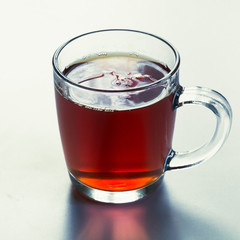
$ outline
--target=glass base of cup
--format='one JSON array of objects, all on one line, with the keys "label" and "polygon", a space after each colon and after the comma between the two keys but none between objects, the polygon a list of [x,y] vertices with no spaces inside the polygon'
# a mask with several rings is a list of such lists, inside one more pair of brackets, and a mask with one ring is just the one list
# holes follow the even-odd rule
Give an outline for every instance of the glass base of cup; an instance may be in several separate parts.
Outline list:
[{"label": "glass base of cup", "polygon": [[93,200],[106,203],[112,203],[116,204],[133,202],[145,197],[155,190],[159,185],[162,182],[164,175],[162,175],[156,180],[150,184],[142,188],[126,191],[106,191],[98,189],[93,188],[84,184],[78,180],[69,172],[69,175],[73,185],[77,188],[77,190],[85,196]]}]

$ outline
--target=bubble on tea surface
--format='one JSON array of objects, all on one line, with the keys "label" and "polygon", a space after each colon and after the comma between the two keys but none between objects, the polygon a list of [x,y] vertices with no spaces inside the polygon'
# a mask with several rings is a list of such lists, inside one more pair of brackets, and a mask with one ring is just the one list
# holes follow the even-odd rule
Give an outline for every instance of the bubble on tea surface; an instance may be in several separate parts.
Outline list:
[{"label": "bubble on tea surface", "polygon": [[77,65],[68,71],[66,75],[71,81],[80,85],[96,89],[108,90],[113,89],[123,89],[134,88],[150,84],[162,78],[168,72],[157,64],[152,62],[131,57],[122,57],[107,57],[97,58],[93,60],[88,62],[84,62]]},{"label": "bubble on tea surface", "polygon": [[[151,84],[161,79],[169,72],[159,64],[139,58],[122,56],[113,56],[111,57],[105,57],[97,58],[87,62],[76,64],[65,70],[66,74],[65,75],[73,82],[81,86],[97,90],[130,90]],[[164,82],[162,87],[150,92],[146,91],[142,93],[133,93],[133,92],[120,95],[114,94],[108,96],[101,94],[97,91],[83,93],[75,91],[74,94],[83,99],[91,104],[105,105],[109,106],[114,105],[122,105],[129,106],[137,103],[149,101],[159,95],[159,89],[164,89]]]}]

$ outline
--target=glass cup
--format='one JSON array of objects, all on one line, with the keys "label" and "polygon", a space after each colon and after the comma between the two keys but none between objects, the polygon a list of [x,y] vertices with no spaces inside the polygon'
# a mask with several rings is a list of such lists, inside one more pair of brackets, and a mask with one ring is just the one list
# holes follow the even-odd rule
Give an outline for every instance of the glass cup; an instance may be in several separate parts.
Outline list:
[{"label": "glass cup", "polygon": [[[162,38],[145,32],[123,29],[109,29],[83,34],[69,41],[58,48],[53,57],[53,67],[58,119],[63,148],[68,171],[72,182],[82,194],[97,201],[116,203],[122,203],[135,201],[147,195],[157,187],[162,180],[165,172],[175,169],[190,167],[200,163],[211,157],[221,148],[229,133],[231,125],[232,114],[230,105],[224,97],[216,91],[201,87],[184,88],[179,83],[179,73],[180,59],[179,54],[175,48]],[[172,149],[172,140],[174,128],[176,111],[179,107],[191,104],[201,105],[211,110],[217,118],[215,131],[209,142],[197,149],[184,152],[177,152]]]}]

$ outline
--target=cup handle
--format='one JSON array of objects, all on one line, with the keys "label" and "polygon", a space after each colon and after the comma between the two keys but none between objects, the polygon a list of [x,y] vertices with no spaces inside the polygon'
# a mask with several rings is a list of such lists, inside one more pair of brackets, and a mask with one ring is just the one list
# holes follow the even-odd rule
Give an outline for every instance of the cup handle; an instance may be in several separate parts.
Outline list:
[{"label": "cup handle", "polygon": [[183,88],[181,86],[179,90],[175,96],[174,103],[174,108],[178,108],[188,104],[196,104],[204,106],[211,110],[215,114],[216,118],[216,128],[211,140],[199,148],[184,152],[177,152],[173,150],[170,153],[165,166],[165,170],[169,170],[178,169],[189,167],[196,165],[212,157],[222,146],[229,134],[231,126],[232,118],[232,111],[230,106],[227,100],[219,93],[213,90],[201,87],[195,87]]}]

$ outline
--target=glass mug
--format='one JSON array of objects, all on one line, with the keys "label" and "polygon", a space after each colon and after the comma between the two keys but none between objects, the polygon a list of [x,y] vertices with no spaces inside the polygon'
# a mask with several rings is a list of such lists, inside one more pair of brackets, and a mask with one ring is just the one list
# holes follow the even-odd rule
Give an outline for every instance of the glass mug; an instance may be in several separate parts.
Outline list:
[{"label": "glass mug", "polygon": [[[122,203],[135,201],[147,195],[159,185],[166,171],[188,167],[198,164],[214,155],[220,148],[226,139],[230,131],[232,114],[230,105],[222,95],[213,90],[200,87],[183,88],[179,83],[179,73],[180,59],[179,54],[175,48],[162,38],[145,32],[123,29],[109,29],[83,34],[69,41],[58,48],[53,57],[53,65],[57,112],[62,143],[67,166],[72,183],[82,193],[86,196],[97,201],[116,203]],[[212,111],[217,119],[215,131],[210,141],[198,149],[185,152],[177,152],[172,149],[172,140],[174,128],[176,109],[187,104],[196,104],[204,106]]]}]

